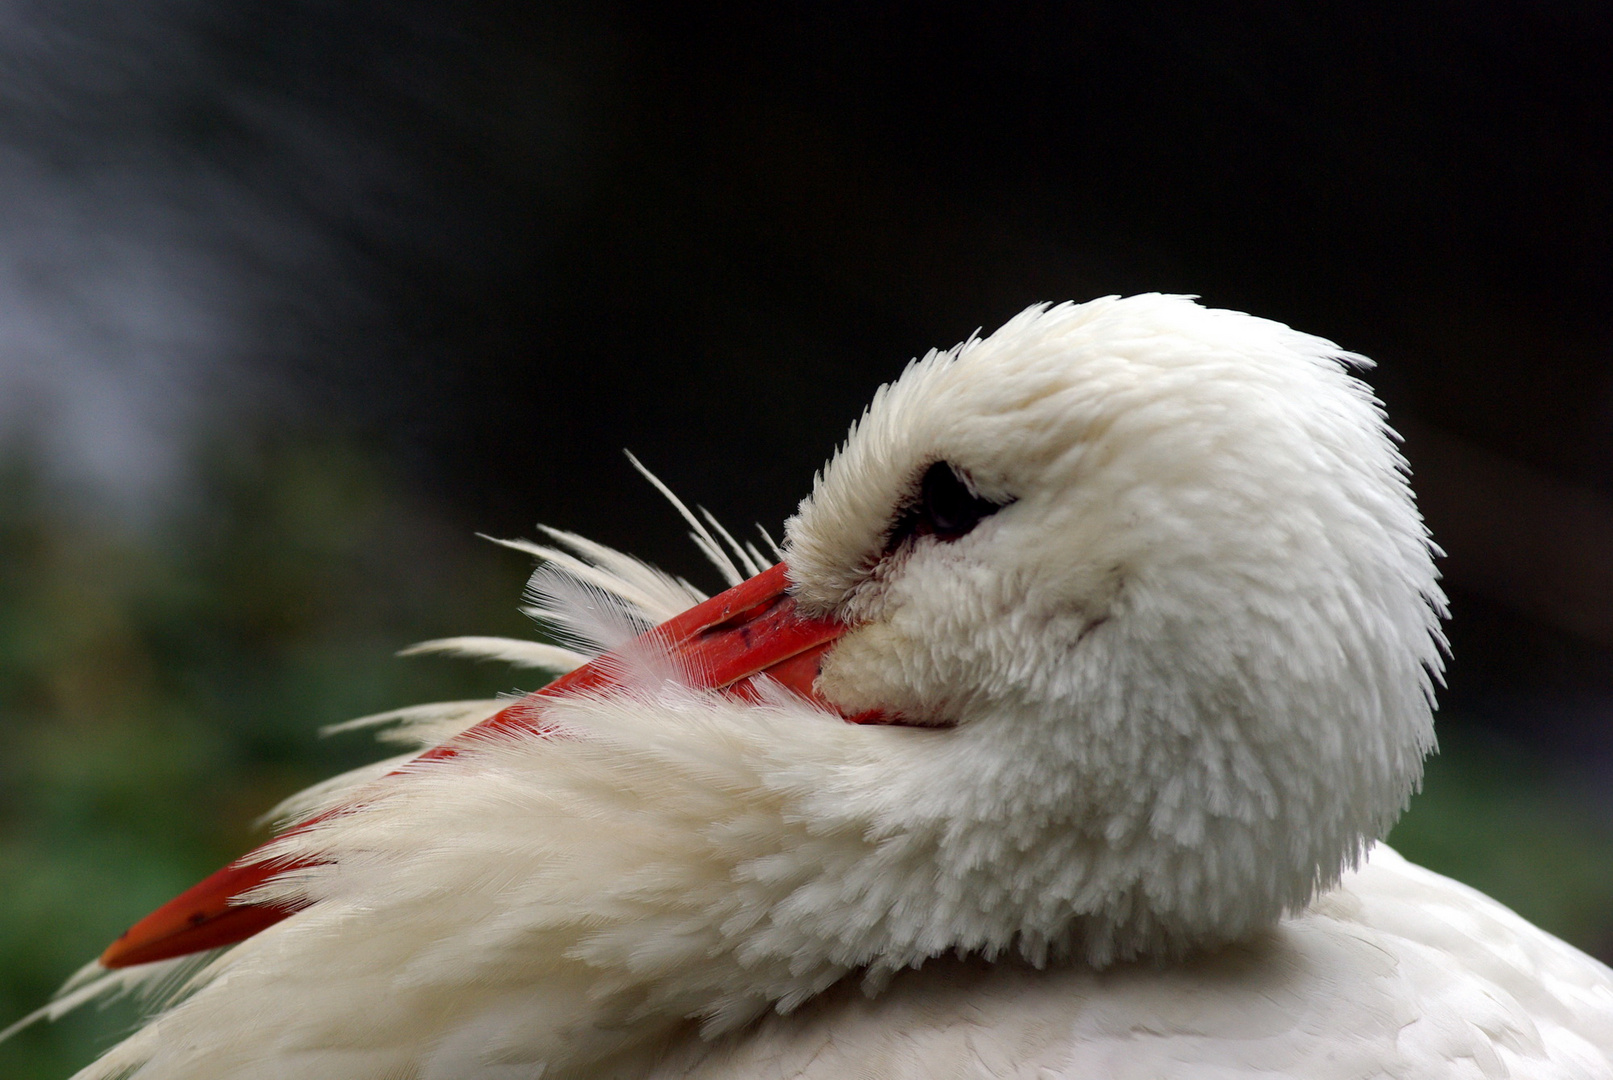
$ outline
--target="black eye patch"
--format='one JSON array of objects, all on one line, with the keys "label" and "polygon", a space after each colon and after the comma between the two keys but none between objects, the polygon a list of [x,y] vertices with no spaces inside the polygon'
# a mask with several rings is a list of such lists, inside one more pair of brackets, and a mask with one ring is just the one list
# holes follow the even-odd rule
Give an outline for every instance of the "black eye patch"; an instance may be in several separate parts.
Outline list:
[{"label": "black eye patch", "polygon": [[935,461],[926,471],[921,479],[916,500],[898,515],[887,544],[887,551],[893,550],[910,537],[930,535],[947,542],[957,540],[971,531],[985,518],[995,513],[1014,500],[998,503],[974,494],[952,465],[944,461]]}]

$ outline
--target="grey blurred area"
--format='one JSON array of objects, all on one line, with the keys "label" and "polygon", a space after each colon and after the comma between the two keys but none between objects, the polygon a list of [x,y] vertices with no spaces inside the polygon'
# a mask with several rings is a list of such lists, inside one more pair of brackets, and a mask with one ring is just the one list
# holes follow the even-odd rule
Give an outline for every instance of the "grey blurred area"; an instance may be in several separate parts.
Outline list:
[{"label": "grey blurred area", "polygon": [[[675,518],[620,456],[628,446],[681,494],[733,524],[778,527],[866,399],[911,357],[999,323],[1029,303],[1154,289],[1283,320],[1377,359],[1371,378],[1401,433],[1454,603],[1441,755],[1395,841],[1409,854],[1485,889],[1603,958],[1613,955],[1613,285],[1611,20],[1594,4],[1367,4],[1333,9],[1067,4],[950,8],[906,4],[256,3],[239,0],[0,2],[0,739],[0,1024],[35,1004],[123,925],[253,841],[252,818],[292,789],[371,754],[361,742],[317,740],[319,724],[419,699],[521,689],[517,673],[389,656],[420,636],[531,631],[514,611],[525,569],[470,535],[525,535],[538,520],[591,535],[714,586]],[[0,1048],[5,1075],[62,1076],[133,1013],[37,1030]]]}]

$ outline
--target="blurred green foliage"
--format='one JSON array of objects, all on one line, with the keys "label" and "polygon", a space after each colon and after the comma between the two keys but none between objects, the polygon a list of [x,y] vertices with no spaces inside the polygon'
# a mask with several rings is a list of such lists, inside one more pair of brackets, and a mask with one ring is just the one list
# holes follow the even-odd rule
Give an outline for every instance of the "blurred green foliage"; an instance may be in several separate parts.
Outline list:
[{"label": "blurred green foliage", "polygon": [[[0,856],[0,1026],[36,1007],[128,924],[265,837],[254,820],[287,793],[379,755],[365,735],[319,739],[320,725],[422,700],[491,696],[520,679],[505,668],[426,658],[400,662],[392,653],[415,640],[459,633],[531,634],[532,626],[514,610],[527,569],[521,557],[464,536],[447,536],[424,509],[409,505],[362,456],[342,447],[266,440],[250,448],[204,453],[198,494],[142,528],[118,527],[43,483],[25,455],[11,455],[0,470]],[[138,1015],[131,1006],[30,1028],[0,1046],[0,1077],[65,1077]]]},{"label": "blurred green foliage", "polygon": [[[266,440],[249,449],[206,453],[198,496],[142,528],[118,528],[83,512],[41,481],[26,455],[13,454],[0,469],[0,943],[0,1026],[43,1003],[63,980],[134,920],[263,838],[253,821],[280,798],[314,781],[377,755],[363,735],[320,741],[318,726],[402,704],[515,690],[517,677],[502,669],[440,660],[397,661],[392,652],[418,639],[461,633],[531,634],[514,607],[526,569],[516,557],[441,530],[428,510],[410,503],[363,456],[341,446]],[[1613,940],[1613,842],[1561,778],[1513,749],[1462,735],[1446,722],[1446,752],[1432,761],[1425,790],[1392,839],[1410,857],[1483,889],[1542,925],[1606,957]],[[127,1004],[29,1028],[0,1047],[0,1077],[64,1078],[137,1018],[137,1007]]]}]

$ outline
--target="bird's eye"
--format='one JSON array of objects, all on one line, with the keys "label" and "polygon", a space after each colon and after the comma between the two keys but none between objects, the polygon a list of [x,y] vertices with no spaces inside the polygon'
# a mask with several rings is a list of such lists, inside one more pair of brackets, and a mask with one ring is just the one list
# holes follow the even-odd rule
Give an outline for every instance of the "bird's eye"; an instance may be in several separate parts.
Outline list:
[{"label": "bird's eye", "polygon": [[921,482],[919,510],[921,528],[945,540],[957,539],[972,530],[982,518],[998,509],[997,505],[973,495],[947,462],[935,462],[926,472]]},{"label": "bird's eye", "polygon": [[952,465],[944,461],[937,461],[928,468],[921,479],[917,499],[896,520],[886,550],[893,550],[910,537],[932,535],[943,541],[957,540],[971,531],[980,521],[1001,509],[1006,503],[998,503],[974,494]]}]

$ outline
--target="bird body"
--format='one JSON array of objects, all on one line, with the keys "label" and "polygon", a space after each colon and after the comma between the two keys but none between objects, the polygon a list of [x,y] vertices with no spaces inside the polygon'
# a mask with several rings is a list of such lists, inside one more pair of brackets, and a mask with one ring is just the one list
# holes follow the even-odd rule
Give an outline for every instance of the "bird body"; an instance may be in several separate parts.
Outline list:
[{"label": "bird body", "polygon": [[[559,532],[542,548],[534,605],[578,650],[459,639],[443,647],[577,670],[524,702],[473,702],[406,710],[376,721],[411,753],[317,787],[282,808],[290,829],[220,878],[212,899],[266,927],[206,962],[172,1004],[80,1076],[153,1080],[512,1080],[628,1076],[1604,1076],[1613,1074],[1613,972],[1479,895],[1373,847],[1406,804],[1430,747],[1444,608],[1427,537],[1381,411],[1331,342],[1173,296],[1032,308],[991,335],[915,362],[876,398],[787,525],[782,566],[764,571],[759,551],[700,538],[737,587],[712,600],[630,558]],[[174,972],[190,950],[227,943],[217,913],[183,898],[132,931],[61,1005]]]},{"label": "bird body", "polygon": [[1168,965],[1137,961],[1103,968],[944,959],[896,976],[882,993],[870,999],[852,985],[837,986],[788,1017],[771,1017],[737,1037],[709,1042],[689,1040],[645,1075],[661,1080],[764,1080],[871,1077],[881,1080],[1251,1080],[1356,1080],[1367,1077],[1592,1080],[1609,1076],[1608,970],[1474,890],[1410,863],[1379,844],[1364,865],[1302,911],[1241,943]]}]

